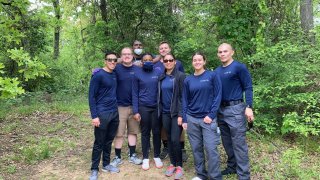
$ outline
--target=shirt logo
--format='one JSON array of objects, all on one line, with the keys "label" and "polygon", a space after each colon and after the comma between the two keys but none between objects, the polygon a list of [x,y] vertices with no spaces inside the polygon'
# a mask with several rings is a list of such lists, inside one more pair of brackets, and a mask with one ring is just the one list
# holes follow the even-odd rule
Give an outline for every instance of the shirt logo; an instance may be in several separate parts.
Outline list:
[{"label": "shirt logo", "polygon": [[233,72],[229,71],[225,71],[227,72],[224,72],[224,74],[231,74]]},{"label": "shirt logo", "polygon": [[132,75],[136,73],[132,72],[128,73],[131,74],[132,74]]},{"label": "shirt logo", "polygon": [[158,78],[158,76],[152,76],[152,79],[154,79]]},{"label": "shirt logo", "polygon": [[200,82],[209,82],[209,79],[203,79],[205,80],[200,80]]}]

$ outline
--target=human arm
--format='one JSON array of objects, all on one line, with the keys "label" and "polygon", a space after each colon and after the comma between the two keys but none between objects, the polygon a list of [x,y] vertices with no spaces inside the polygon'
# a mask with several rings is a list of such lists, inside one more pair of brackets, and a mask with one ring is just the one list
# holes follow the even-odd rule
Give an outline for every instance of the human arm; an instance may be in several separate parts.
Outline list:
[{"label": "human arm", "polygon": [[248,122],[253,122],[254,118],[253,109],[252,110],[253,104],[253,92],[252,79],[250,74],[248,70],[245,66],[246,65],[242,65],[242,66],[239,70],[239,75],[241,83],[242,88],[243,88],[245,95],[245,99],[247,107],[246,107],[245,111],[245,115],[247,119]]},{"label": "human arm", "polygon": [[211,123],[212,119],[216,118],[217,117],[217,113],[220,106],[222,95],[222,86],[221,81],[217,73],[213,71],[211,80],[213,88],[213,96],[214,98],[211,106],[210,113],[205,117],[204,121],[207,122]]}]

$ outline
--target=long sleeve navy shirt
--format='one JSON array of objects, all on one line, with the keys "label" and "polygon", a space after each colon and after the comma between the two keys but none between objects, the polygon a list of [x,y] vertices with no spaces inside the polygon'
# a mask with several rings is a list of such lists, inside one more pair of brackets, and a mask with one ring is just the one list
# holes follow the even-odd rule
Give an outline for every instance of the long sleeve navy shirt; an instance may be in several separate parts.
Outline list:
[{"label": "long sleeve navy shirt", "polygon": [[114,71],[115,71],[117,78],[117,101],[119,106],[125,106],[123,107],[132,106],[132,82],[135,72],[140,68],[134,65],[127,67],[122,64],[117,64],[117,65]]},{"label": "long sleeve navy shirt", "polygon": [[226,101],[243,100],[243,93],[244,91],[245,95],[246,104],[252,106],[253,104],[253,95],[252,80],[249,72],[245,65],[239,62],[234,60],[231,64],[225,67],[221,66],[219,66],[216,70],[221,80],[222,84],[222,101]]},{"label": "long sleeve navy shirt", "polygon": [[161,72],[155,69],[153,71],[149,72],[144,71],[142,68],[139,68],[134,75],[134,77],[132,83],[132,94],[133,112],[134,114],[138,113],[139,107],[139,106],[156,107],[157,107],[158,84],[158,79],[161,73]]},{"label": "long sleeve navy shirt", "polygon": [[194,74],[187,76],[184,82],[183,97],[182,96],[183,105],[183,122],[187,122],[186,114],[198,118],[203,118],[208,115],[212,120],[217,116],[217,112],[221,102],[221,94],[222,88],[220,79],[216,72],[207,70],[200,75],[195,76]]},{"label": "long sleeve navy shirt", "polygon": [[116,76],[114,72],[110,73],[105,71],[106,70],[101,69],[101,70],[93,75],[90,82],[89,91],[89,103],[91,115],[92,119],[97,118],[100,113],[109,112],[114,112],[118,110],[117,107],[116,91],[117,83]]}]

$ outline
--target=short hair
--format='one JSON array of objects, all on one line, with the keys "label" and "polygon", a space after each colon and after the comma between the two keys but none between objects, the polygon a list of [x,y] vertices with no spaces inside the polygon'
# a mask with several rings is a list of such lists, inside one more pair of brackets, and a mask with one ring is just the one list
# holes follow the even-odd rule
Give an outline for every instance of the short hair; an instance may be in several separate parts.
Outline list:
[{"label": "short hair", "polygon": [[172,56],[174,60],[176,60],[175,56],[171,53],[167,53],[169,54],[166,54],[163,58],[168,55]]},{"label": "short hair", "polygon": [[152,58],[153,56],[151,53],[147,52],[143,54],[141,58],[142,60],[144,57],[145,56],[150,55]]},{"label": "short hair", "polygon": [[118,59],[118,54],[112,51],[109,51],[105,52],[105,58],[109,55],[115,55]]},{"label": "short hair", "polygon": [[204,55],[205,54],[199,51],[195,52],[192,56],[192,60],[195,55],[199,55],[203,57],[204,61],[206,61],[206,56]]},{"label": "short hair", "polygon": [[136,42],[140,42],[143,46],[143,43],[139,40],[134,40],[132,43],[132,47],[135,43]]},{"label": "short hair", "polygon": [[223,42],[225,43],[221,43],[219,46],[219,47],[223,45],[227,45],[231,47],[231,50],[235,51],[235,50],[231,44],[227,42]]},{"label": "short hair", "polygon": [[159,46],[163,44],[168,44],[169,48],[170,46],[170,45],[168,41],[161,41],[159,44]]}]

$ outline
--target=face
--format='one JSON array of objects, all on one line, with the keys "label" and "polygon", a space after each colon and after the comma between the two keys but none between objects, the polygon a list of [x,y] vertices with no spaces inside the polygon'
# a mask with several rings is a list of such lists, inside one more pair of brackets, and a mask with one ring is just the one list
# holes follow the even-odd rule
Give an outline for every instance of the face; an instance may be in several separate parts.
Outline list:
[{"label": "face", "polygon": [[112,54],[108,55],[105,57],[105,67],[110,70],[112,71],[115,67],[117,62],[117,58],[116,55]]},{"label": "face", "polygon": [[132,50],[128,48],[124,48],[121,52],[121,56],[122,62],[127,63],[131,63],[133,59],[133,55]]},{"label": "face", "polygon": [[200,70],[204,69],[204,64],[205,66],[206,62],[203,57],[202,55],[194,55],[192,61],[192,66],[193,66],[195,70]]},{"label": "face", "polygon": [[148,61],[152,62],[153,60],[152,56],[150,55],[146,55],[144,56],[143,57],[142,62],[147,62]]},{"label": "face", "polygon": [[176,62],[172,55],[165,55],[163,59],[163,63],[166,70],[170,70],[174,69]]},{"label": "face", "polygon": [[222,63],[224,63],[224,64],[229,62],[232,61],[233,58],[232,57],[234,53],[234,51],[233,51],[231,46],[228,44],[223,44],[221,45],[220,45],[218,49],[218,53],[217,54]]},{"label": "face", "polygon": [[141,42],[139,41],[134,41],[133,46],[132,48],[135,49],[143,49],[143,46]]},{"label": "face", "polygon": [[166,43],[162,44],[159,46],[159,54],[164,57],[166,55],[170,52],[171,52],[171,50],[170,46]]}]

